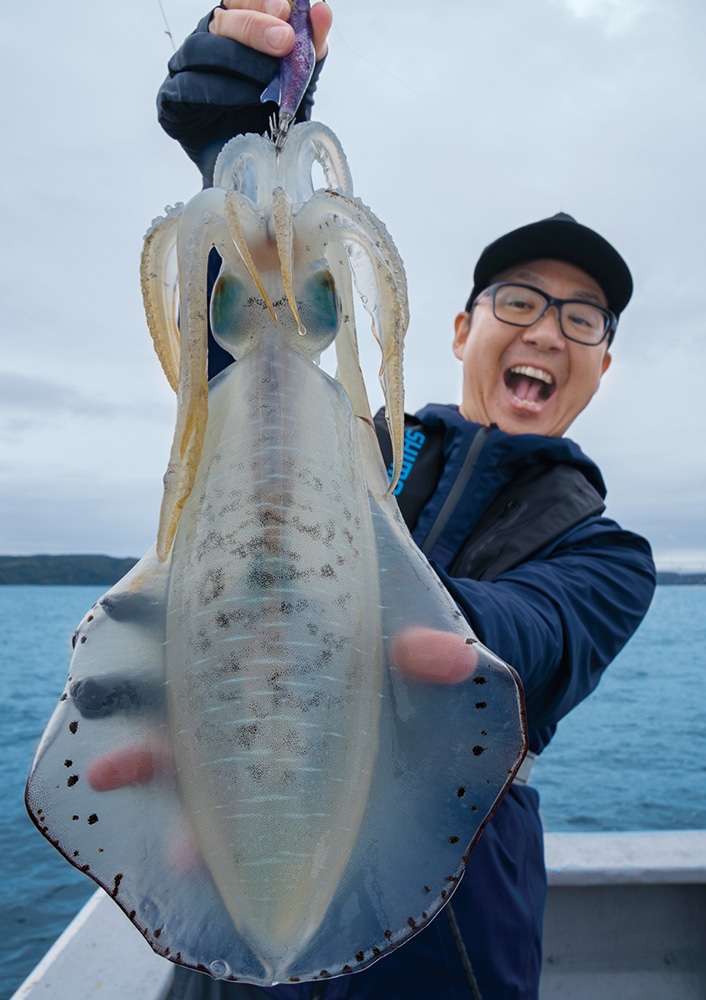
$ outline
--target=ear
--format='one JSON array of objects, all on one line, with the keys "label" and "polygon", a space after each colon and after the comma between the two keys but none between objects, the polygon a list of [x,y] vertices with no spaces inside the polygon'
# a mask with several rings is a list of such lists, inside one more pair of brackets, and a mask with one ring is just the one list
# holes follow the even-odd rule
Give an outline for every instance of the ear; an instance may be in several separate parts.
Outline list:
[{"label": "ear", "polygon": [[612,356],[609,351],[606,351],[603,361],[601,371],[601,377],[608,369],[612,361]]},{"label": "ear", "polygon": [[470,332],[471,318],[471,314],[467,312],[461,312],[456,317],[454,323],[455,333],[453,343],[453,351],[455,356],[461,361],[466,341]]}]

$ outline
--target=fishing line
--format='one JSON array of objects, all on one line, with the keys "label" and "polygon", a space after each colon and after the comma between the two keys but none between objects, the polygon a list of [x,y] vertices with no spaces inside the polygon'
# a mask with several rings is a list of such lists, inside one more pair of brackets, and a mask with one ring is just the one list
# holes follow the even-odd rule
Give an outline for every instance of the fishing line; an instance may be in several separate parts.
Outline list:
[{"label": "fishing line", "polygon": [[165,26],[165,33],[169,38],[172,45],[173,51],[176,52],[176,47],[163,4],[161,0],[157,0],[161,11]]},{"label": "fishing line", "polygon": [[370,59],[363,55],[349,44],[344,37],[335,19],[332,26],[332,33],[340,40],[350,53],[363,62],[379,70],[393,79],[416,97],[423,98],[425,95],[416,90],[410,83],[391,71],[389,68]]}]

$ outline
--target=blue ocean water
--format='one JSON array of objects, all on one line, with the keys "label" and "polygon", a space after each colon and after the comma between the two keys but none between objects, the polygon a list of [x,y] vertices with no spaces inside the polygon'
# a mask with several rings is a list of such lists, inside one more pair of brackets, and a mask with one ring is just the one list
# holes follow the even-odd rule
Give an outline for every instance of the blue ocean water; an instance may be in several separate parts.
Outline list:
[{"label": "blue ocean water", "polygon": [[706,586],[659,586],[652,606],[640,629],[608,669],[596,691],[560,723],[556,736],[537,761],[531,782],[541,793],[543,822],[547,830],[575,832],[688,829],[706,829]]},{"label": "blue ocean water", "polygon": [[[535,766],[531,782],[540,791],[545,828],[556,831],[706,829],[706,718],[704,688],[706,661],[706,587],[659,587],[652,608],[638,633],[610,668],[597,691],[561,724],[556,737]],[[101,587],[0,587],[0,678],[2,685],[0,852],[0,1000],[7,1000],[95,888],[93,882],[75,870],[39,835],[26,815],[23,802],[24,785],[36,744],[63,688],[70,654],[70,637],[77,622],[100,595]]]},{"label": "blue ocean water", "polygon": [[7,1000],[93,891],[93,883],[71,867],[36,830],[24,809],[24,785],[37,742],[63,690],[71,651],[70,639],[79,620],[106,588],[86,587],[62,587],[0,586],[0,680],[2,725],[0,729],[0,781],[2,807],[0,815],[0,999]]}]

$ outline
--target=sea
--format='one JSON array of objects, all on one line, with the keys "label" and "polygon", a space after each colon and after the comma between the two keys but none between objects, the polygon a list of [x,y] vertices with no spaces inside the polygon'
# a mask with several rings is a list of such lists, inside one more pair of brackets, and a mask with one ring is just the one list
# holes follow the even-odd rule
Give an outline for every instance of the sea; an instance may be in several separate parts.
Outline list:
[{"label": "sea", "polygon": [[[545,828],[551,831],[633,831],[706,828],[706,586],[660,586],[644,624],[607,672],[597,691],[560,724],[556,737],[535,765],[531,782],[540,791]],[[105,588],[57,586],[0,586],[0,678],[2,687],[0,741],[0,1000],[9,998],[96,887],[87,877],[74,870],[38,833],[24,812],[23,787],[37,742],[63,688],[70,655],[70,639],[76,624]]]}]

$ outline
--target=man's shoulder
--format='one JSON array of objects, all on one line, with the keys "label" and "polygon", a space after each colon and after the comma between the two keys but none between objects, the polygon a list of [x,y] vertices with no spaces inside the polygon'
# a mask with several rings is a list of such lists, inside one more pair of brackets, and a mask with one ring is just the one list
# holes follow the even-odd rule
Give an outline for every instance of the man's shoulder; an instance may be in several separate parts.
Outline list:
[{"label": "man's shoulder", "polygon": [[[575,467],[601,496],[605,497],[607,491],[598,465],[570,438],[531,434],[509,434],[492,424],[485,438],[483,449],[503,473],[503,478],[508,481],[526,469],[539,466],[550,467],[558,464]],[[431,403],[412,414],[405,413],[405,428],[410,436],[416,433],[435,440],[437,447],[443,446],[447,457],[457,453],[461,455],[470,447],[481,426],[463,417],[457,405]],[[387,433],[384,408],[376,414],[375,421],[379,439],[383,442]]]},{"label": "man's shoulder", "polygon": [[602,514],[605,509],[603,497],[591,484],[579,468],[566,462],[525,468],[520,472],[499,492],[465,541],[449,572],[451,576],[490,580],[526,561],[579,525]]},{"label": "man's shoulder", "polygon": [[[529,558],[579,524],[604,512],[605,485],[598,468],[571,439],[531,435],[509,435],[495,427],[485,428],[464,419],[455,406],[431,404],[405,419],[405,442],[401,477],[396,492],[401,511],[411,529],[422,512],[434,525],[425,537],[429,550],[448,527],[459,536],[450,574],[490,580]],[[385,462],[390,466],[392,451],[383,410],[374,418]],[[477,472],[472,485],[472,504],[462,476],[470,458]],[[461,529],[456,522],[465,521]]]}]

